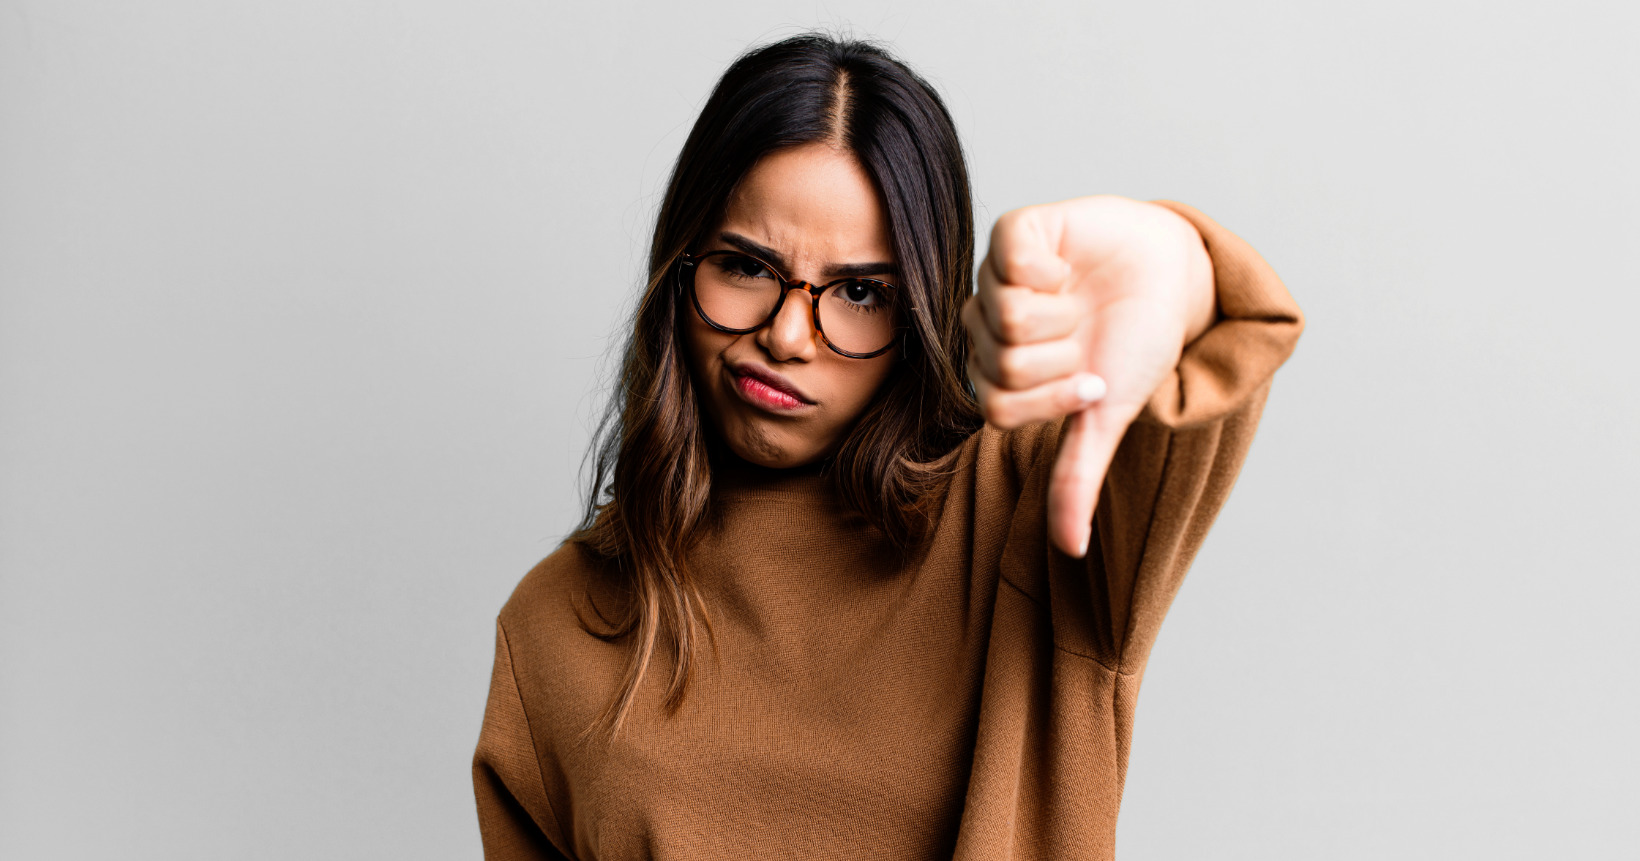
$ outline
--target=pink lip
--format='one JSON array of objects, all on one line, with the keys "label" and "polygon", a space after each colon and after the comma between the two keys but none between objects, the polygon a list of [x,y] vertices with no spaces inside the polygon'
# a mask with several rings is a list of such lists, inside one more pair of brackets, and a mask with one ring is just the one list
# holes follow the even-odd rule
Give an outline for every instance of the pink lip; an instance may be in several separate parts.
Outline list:
[{"label": "pink lip", "polygon": [[729,367],[738,394],[753,405],[776,411],[793,411],[813,404],[799,389],[775,372],[750,364]]}]

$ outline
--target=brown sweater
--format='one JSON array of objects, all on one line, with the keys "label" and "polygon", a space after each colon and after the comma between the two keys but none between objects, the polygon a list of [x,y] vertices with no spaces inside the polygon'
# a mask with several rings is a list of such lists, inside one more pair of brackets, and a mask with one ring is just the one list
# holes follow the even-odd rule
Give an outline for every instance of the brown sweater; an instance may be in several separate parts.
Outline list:
[{"label": "brown sweater", "polygon": [[1303,316],[1271,269],[1247,244],[1187,205],[1159,200],[1197,225],[1214,263],[1219,313],[1123,437],[1104,485],[1087,560],[1062,556],[1046,542],[1045,484],[1057,445],[1059,422],[1003,432],[987,426],[965,442],[926,554],[900,565],[881,534],[841,505],[816,470],[748,471],[714,475],[713,504],[723,523],[689,558],[713,619],[718,654],[706,647],[680,713],[667,719],[661,706],[671,653],[658,651],[625,729],[610,749],[574,740],[615,693],[624,653],[582,631],[573,608],[608,592],[589,556],[567,543],[527,573],[499,614],[492,686],[473,764],[479,821],[487,859],[885,858],[889,859],[1111,858],[1140,679],[1164,614],[1231,488],[1255,431],[1273,374],[1295,347]]}]

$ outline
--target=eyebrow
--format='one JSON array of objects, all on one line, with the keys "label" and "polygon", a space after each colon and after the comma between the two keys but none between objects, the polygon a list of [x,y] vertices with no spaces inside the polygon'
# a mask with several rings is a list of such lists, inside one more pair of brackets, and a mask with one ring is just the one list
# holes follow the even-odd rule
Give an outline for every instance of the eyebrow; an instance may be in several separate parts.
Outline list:
[{"label": "eyebrow", "polygon": [[[785,271],[790,270],[784,257],[778,252],[738,234],[726,231],[718,237],[724,242],[734,246],[740,251],[757,257]],[[897,276],[898,270],[892,263],[882,262],[837,264],[824,270],[824,275],[829,278],[862,277],[880,275]]]}]

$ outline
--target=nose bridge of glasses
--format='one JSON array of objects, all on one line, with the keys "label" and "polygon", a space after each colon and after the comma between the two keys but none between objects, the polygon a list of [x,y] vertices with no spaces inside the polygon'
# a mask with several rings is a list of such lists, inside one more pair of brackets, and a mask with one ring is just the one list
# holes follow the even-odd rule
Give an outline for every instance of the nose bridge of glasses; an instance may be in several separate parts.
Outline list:
[{"label": "nose bridge of glasses", "polygon": [[[809,325],[814,330],[819,330],[819,324],[816,318],[819,309],[817,300],[819,293],[811,283],[803,281],[784,279],[782,293],[775,309],[771,313],[770,326],[778,325],[779,318],[789,312],[787,305],[796,304],[798,308],[797,312]],[[796,298],[791,295],[794,290],[802,294]],[[795,300],[788,303],[788,299]]]},{"label": "nose bridge of glasses", "polygon": [[823,292],[824,285],[817,285],[808,281],[792,278],[776,273],[782,283],[784,292],[788,293],[794,289],[800,289],[811,296],[816,296]]}]

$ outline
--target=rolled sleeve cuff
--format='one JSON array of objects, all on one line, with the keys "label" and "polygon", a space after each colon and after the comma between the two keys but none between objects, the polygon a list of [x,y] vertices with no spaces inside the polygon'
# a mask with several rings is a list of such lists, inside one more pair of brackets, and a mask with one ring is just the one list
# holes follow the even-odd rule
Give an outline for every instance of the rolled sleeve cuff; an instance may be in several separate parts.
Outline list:
[{"label": "rolled sleeve cuff", "polygon": [[1166,200],[1152,200],[1187,219],[1200,233],[1213,266],[1216,301],[1215,322],[1200,336],[1185,347],[1177,368],[1155,391],[1137,420],[1182,429],[1220,420],[1248,402],[1292,353],[1304,325],[1302,312],[1270,265],[1246,242],[1188,204]]}]

